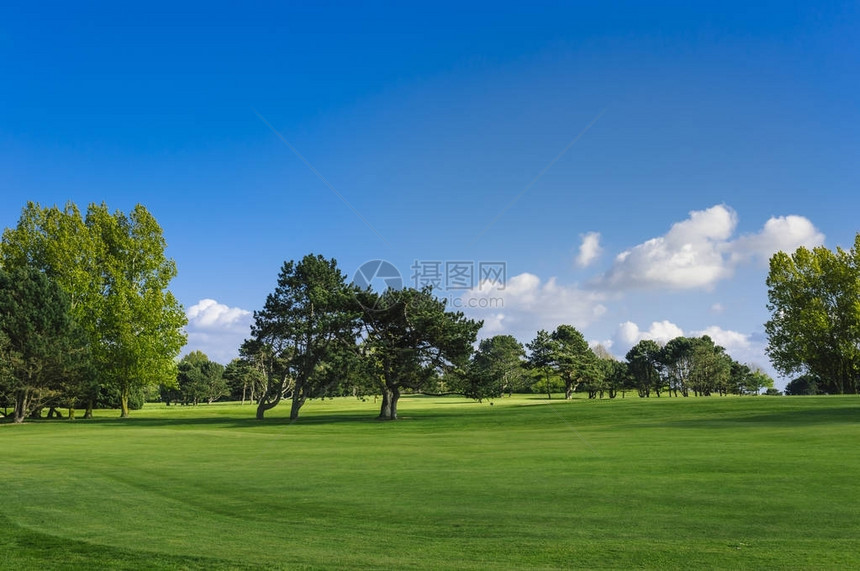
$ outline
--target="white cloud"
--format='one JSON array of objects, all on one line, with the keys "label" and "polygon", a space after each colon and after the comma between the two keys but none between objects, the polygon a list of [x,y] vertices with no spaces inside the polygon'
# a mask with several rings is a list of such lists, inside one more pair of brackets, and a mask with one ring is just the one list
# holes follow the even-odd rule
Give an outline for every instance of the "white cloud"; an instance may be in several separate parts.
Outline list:
[{"label": "white cloud", "polygon": [[710,312],[718,314],[721,313],[725,311],[725,307],[721,303],[717,302],[713,304],[712,304],[710,308]]},{"label": "white cloud", "polygon": [[600,256],[603,250],[600,244],[601,235],[597,232],[590,232],[580,236],[582,240],[576,260],[577,265],[581,267],[587,267]]},{"label": "white cloud", "polygon": [[732,275],[737,265],[756,259],[766,261],[776,250],[792,251],[801,245],[811,246],[823,243],[824,237],[807,218],[799,216],[773,217],[768,220],[759,232],[731,240],[737,224],[737,216],[734,210],[725,205],[717,205],[702,211],[691,211],[688,219],[674,224],[665,235],[650,239],[619,254],[610,270],[593,281],[591,286],[619,290],[654,288],[680,289],[707,288]]},{"label": "white cloud", "polygon": [[186,313],[189,321],[189,325],[202,329],[221,329],[234,327],[238,324],[243,325],[246,320],[251,316],[251,312],[237,307],[231,308],[212,299],[203,299],[188,309]]},{"label": "white cloud", "polygon": [[511,334],[522,340],[533,338],[538,329],[552,330],[560,324],[569,324],[581,329],[592,323],[605,313],[606,309],[602,302],[606,297],[599,293],[559,284],[554,277],[544,282],[534,274],[524,273],[510,278],[503,289],[496,289],[492,284],[484,283],[466,292],[456,300],[456,309],[461,309],[472,318],[485,320],[481,333],[482,337],[502,333]]},{"label": "white cloud", "polygon": [[761,263],[766,264],[771,256],[778,251],[792,252],[802,246],[810,248],[823,244],[825,237],[809,220],[801,216],[791,215],[782,217],[771,217],[765,224],[761,231],[755,234],[742,236],[732,244],[732,260],[737,263],[756,259]]},{"label": "white cloud", "polygon": [[186,312],[188,323],[186,330],[188,334],[188,342],[184,350],[185,353],[195,350],[199,350],[205,353],[210,359],[225,364],[238,355],[238,349],[244,339],[249,336],[252,319],[252,312],[238,307],[230,307],[211,299],[204,299],[189,308]]},{"label": "white cloud", "polygon": [[709,336],[716,344],[725,348],[730,355],[732,355],[739,350],[746,351],[751,347],[750,336],[745,334],[730,330],[725,330],[717,326],[709,326],[703,330],[692,333],[694,337]]},{"label": "white cloud", "polygon": [[737,218],[733,210],[723,205],[718,205],[703,211],[693,211],[687,220],[674,224],[667,234],[647,241],[621,253],[616,257],[613,267],[597,280],[596,284],[615,289],[629,289],[653,287],[665,287],[675,289],[706,287],[731,274],[721,250],[735,229]]},{"label": "white cloud", "polygon": [[650,328],[646,331],[641,331],[637,324],[629,321],[620,324],[617,329],[615,335],[616,346],[625,347],[625,352],[641,340],[649,339],[661,343],[665,343],[674,338],[685,335],[683,330],[675,324],[667,320],[652,322]]}]

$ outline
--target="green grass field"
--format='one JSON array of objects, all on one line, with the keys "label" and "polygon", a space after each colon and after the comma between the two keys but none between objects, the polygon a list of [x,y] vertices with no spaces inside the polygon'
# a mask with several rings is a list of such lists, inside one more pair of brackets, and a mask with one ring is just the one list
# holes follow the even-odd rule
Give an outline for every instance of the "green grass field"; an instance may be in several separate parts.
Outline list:
[{"label": "green grass field", "polygon": [[190,407],[148,406],[122,422],[112,410],[91,421],[52,421],[0,426],[4,463],[0,478],[3,508],[0,524],[0,563],[16,568],[386,568],[858,568],[860,563],[860,397],[715,397],[698,399],[627,399],[568,402],[523,396],[480,404],[456,398],[403,397],[401,421],[375,422],[376,404],[348,399],[309,402],[297,424],[286,422],[287,406],[274,409],[265,422],[253,421],[253,407],[230,404]]}]

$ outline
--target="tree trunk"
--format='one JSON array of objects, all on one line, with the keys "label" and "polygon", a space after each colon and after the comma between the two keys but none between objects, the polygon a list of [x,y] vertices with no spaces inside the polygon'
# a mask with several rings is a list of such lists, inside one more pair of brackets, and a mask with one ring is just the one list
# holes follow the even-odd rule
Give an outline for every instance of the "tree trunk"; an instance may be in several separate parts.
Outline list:
[{"label": "tree trunk", "polygon": [[129,418],[129,408],[128,404],[129,392],[127,388],[123,388],[121,394],[121,418]]},{"label": "tree trunk", "polygon": [[298,419],[300,408],[302,407],[306,400],[305,398],[298,395],[298,391],[294,391],[291,405],[290,416],[290,421],[294,421]]},{"label": "tree trunk", "polygon": [[378,418],[382,420],[397,420],[397,405],[400,395],[399,388],[396,387],[392,388],[386,386],[382,392],[382,403],[379,417]]},{"label": "tree trunk", "polygon": [[14,423],[22,423],[26,417],[27,413],[27,409],[29,406],[29,396],[27,391],[19,391],[16,395],[14,414]]},{"label": "tree trunk", "polygon": [[91,398],[87,400],[87,405],[84,416],[84,419],[92,419],[93,417],[94,400]]},{"label": "tree trunk", "polygon": [[378,417],[380,419],[387,419],[390,415],[390,392],[386,386],[381,392],[382,400],[381,404],[380,413]]},{"label": "tree trunk", "polygon": [[565,400],[570,400],[572,399],[573,387],[573,383],[571,382],[566,382],[565,385]]},{"label": "tree trunk", "polygon": [[74,406],[69,406],[68,409],[68,420],[75,420],[75,410]]},{"label": "tree trunk", "polygon": [[267,402],[262,398],[258,404],[256,415],[256,420],[263,420],[265,412],[270,409],[275,407],[279,403],[280,399],[279,397],[277,400],[271,402]]}]

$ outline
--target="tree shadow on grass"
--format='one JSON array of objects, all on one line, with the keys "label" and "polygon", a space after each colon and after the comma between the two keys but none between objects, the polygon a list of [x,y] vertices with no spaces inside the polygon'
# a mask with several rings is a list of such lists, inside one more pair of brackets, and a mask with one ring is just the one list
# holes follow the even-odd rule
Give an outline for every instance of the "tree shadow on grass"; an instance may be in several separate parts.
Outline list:
[{"label": "tree shadow on grass", "polygon": [[794,427],[810,425],[839,424],[860,424],[860,403],[854,406],[826,407],[806,409],[781,410],[767,413],[747,414],[735,414],[724,417],[706,417],[663,422],[665,426],[684,428],[737,428],[738,424],[777,427]]}]

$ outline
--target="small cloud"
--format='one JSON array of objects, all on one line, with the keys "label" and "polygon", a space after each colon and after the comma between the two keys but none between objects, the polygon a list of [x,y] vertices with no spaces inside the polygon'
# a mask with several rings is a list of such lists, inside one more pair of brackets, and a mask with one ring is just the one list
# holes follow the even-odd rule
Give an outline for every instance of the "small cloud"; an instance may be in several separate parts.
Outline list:
[{"label": "small cloud", "polygon": [[576,260],[577,265],[581,267],[587,267],[599,257],[603,250],[600,244],[601,235],[597,232],[590,232],[581,236],[582,240]]},{"label": "small cloud", "polygon": [[683,330],[675,324],[667,320],[652,322],[650,328],[646,331],[642,331],[636,323],[629,321],[619,324],[615,334],[615,340],[620,349],[622,346],[626,351],[640,341],[647,339],[656,341],[659,343],[665,343],[674,338],[685,335]]},{"label": "small cloud", "polygon": [[498,289],[487,283],[482,283],[477,287],[467,291],[457,300],[457,305],[472,318],[485,320],[481,335],[510,334],[520,339],[532,339],[538,329],[552,330],[560,324],[569,324],[581,329],[592,323],[607,311],[603,303],[605,296],[598,292],[583,290],[574,285],[562,285],[553,277],[544,282],[534,274],[524,273],[510,278],[503,289]]},{"label": "small cloud", "polygon": [[720,303],[718,302],[711,305],[710,310],[713,313],[717,314],[721,313],[725,311],[725,307]]},{"label": "small cloud", "polygon": [[183,351],[199,350],[205,353],[210,359],[225,364],[238,355],[238,349],[242,342],[249,336],[252,319],[252,312],[238,307],[230,307],[211,299],[203,299],[186,310],[188,321],[186,329],[188,336],[188,343]]}]

